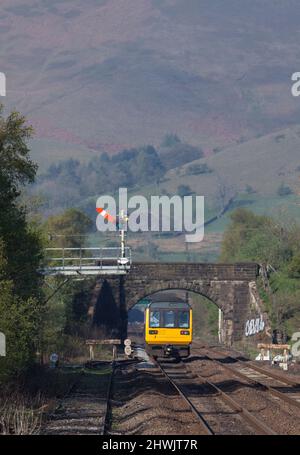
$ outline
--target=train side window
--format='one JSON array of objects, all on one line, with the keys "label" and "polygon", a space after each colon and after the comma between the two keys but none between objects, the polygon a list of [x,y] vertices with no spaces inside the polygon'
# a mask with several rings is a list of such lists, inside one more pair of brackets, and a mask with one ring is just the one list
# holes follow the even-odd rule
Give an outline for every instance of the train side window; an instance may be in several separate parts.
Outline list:
[{"label": "train side window", "polygon": [[175,327],[175,315],[174,311],[170,310],[172,311],[165,311],[164,314],[164,327]]},{"label": "train side window", "polygon": [[152,328],[159,327],[160,325],[160,312],[158,311],[150,311],[150,327]]},{"label": "train side window", "polygon": [[189,312],[187,311],[179,311],[178,314],[178,322],[179,328],[189,328]]}]

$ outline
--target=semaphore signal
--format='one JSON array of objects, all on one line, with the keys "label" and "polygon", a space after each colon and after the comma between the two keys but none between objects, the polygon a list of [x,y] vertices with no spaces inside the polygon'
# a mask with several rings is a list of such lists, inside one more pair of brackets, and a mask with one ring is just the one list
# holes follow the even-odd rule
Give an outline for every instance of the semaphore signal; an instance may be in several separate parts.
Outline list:
[{"label": "semaphore signal", "polygon": [[103,216],[103,218],[108,220],[108,221],[112,223],[116,223],[117,220],[116,217],[115,217],[111,215],[104,209],[100,207],[98,208],[97,206],[96,211]]}]

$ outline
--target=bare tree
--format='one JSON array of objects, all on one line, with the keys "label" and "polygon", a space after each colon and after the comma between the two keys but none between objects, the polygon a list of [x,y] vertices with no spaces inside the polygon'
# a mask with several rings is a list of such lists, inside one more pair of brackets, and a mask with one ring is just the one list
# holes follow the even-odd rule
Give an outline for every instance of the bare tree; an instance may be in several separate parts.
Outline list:
[{"label": "bare tree", "polygon": [[216,197],[218,206],[220,207],[220,213],[224,213],[230,204],[236,196],[237,191],[236,190],[233,185],[229,184],[225,179],[218,174],[217,175],[218,184],[217,189],[217,195]]}]

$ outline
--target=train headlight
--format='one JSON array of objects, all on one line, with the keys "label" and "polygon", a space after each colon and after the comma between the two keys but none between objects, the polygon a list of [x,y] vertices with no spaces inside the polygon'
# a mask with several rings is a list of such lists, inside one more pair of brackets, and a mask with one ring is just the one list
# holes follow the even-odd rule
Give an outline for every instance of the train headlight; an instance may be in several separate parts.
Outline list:
[{"label": "train headlight", "polygon": [[181,330],[180,333],[180,335],[190,335],[190,331],[186,330]]}]

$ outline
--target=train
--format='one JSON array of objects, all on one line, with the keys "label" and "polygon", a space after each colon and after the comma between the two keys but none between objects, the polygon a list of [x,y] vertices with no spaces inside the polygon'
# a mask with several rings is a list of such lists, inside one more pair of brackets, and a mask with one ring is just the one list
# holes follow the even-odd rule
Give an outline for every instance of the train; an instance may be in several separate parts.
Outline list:
[{"label": "train", "polygon": [[147,307],[145,311],[145,337],[146,351],[155,358],[160,357],[167,357],[184,358],[190,356],[190,348],[192,341],[192,319],[193,315],[191,306],[186,302],[179,301],[175,302],[165,301],[160,302],[151,302]]}]

